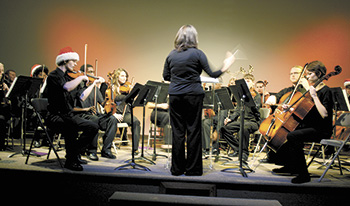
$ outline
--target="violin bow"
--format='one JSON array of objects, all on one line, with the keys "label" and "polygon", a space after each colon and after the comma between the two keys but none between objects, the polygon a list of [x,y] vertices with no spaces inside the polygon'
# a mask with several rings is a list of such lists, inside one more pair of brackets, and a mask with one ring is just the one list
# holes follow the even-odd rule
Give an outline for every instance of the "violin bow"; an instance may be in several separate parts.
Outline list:
[{"label": "violin bow", "polygon": [[[94,105],[97,109],[97,97],[96,99],[97,93],[96,88],[95,86],[94,95]],[[98,62],[97,58],[96,60],[95,58],[95,76],[97,77]]]}]

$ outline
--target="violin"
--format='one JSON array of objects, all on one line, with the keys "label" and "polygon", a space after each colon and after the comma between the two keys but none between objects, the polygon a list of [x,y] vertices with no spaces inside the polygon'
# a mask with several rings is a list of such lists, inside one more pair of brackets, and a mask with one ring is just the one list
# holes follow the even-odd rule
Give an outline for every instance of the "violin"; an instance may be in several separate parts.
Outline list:
[{"label": "violin", "polygon": [[122,94],[128,94],[130,91],[132,87],[131,85],[133,84],[129,82],[127,82],[125,83],[119,87],[119,92]]},{"label": "violin", "polygon": [[80,76],[84,76],[85,75],[87,76],[90,83],[92,83],[96,80],[100,78],[87,74],[85,74],[81,72],[73,71],[69,71],[68,73],[67,71],[67,74],[70,78],[74,79]]},{"label": "violin", "polygon": [[105,93],[105,104],[104,108],[106,113],[116,114],[116,103],[114,101],[115,95],[116,97],[116,93],[117,92],[113,91],[112,74],[110,73],[108,73],[107,77],[109,78],[110,82],[108,85],[108,87]]}]

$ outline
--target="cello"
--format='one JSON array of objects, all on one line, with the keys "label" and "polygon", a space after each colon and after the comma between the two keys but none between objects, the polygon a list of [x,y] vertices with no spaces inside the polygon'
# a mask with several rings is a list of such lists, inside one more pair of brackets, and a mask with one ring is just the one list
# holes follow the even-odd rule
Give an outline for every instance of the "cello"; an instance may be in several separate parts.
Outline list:
[{"label": "cello", "polygon": [[[289,109],[284,110],[280,108],[280,107],[276,109],[274,113],[264,120],[261,124],[259,128],[260,133],[262,134],[268,143],[269,148],[276,152],[287,140],[287,136],[289,132],[294,131],[300,123],[313,107],[315,105],[309,91],[308,91],[303,94],[293,91],[293,92],[288,102],[290,105]],[[316,88],[323,80],[327,80],[331,77],[339,74],[342,70],[341,66],[336,66],[334,70],[328,74],[320,78],[314,85]],[[305,64],[303,72],[305,70],[308,64]]]}]

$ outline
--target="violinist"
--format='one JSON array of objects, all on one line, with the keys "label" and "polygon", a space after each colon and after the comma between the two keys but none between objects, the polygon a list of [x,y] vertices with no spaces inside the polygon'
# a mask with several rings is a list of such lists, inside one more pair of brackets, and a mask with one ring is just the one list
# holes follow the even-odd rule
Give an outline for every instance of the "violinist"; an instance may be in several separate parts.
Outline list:
[{"label": "violinist", "polygon": [[[304,142],[318,142],[322,139],[326,139],[331,138],[332,130],[333,103],[331,89],[322,82],[316,86],[315,84],[320,78],[324,77],[327,71],[323,63],[319,61],[314,61],[309,63],[306,69],[307,78],[310,84],[309,93],[311,97],[305,97],[308,98],[312,98],[313,103],[315,104],[296,129],[287,134],[287,142],[278,150],[277,155],[281,152],[285,154],[282,168],[273,169],[273,173],[283,173],[296,174],[297,176],[290,181],[293,183],[304,183],[310,181],[310,176],[308,172],[303,150]],[[288,109],[290,105],[283,104],[282,109]]]},{"label": "violinist", "polygon": [[[220,115],[217,115],[219,110],[218,111],[217,107],[213,109],[204,109],[206,110],[208,115],[207,116],[205,111],[204,115],[205,113],[205,119],[202,120],[202,137],[203,141],[202,145],[204,154],[207,155],[209,154],[210,144],[210,140],[211,126],[213,126],[212,131],[213,145],[213,149],[212,153],[216,155],[220,154],[219,153],[219,144],[218,140],[219,136],[218,132],[223,125],[224,120],[227,115],[227,110],[220,110]],[[223,88],[222,87],[222,83],[221,82],[214,84],[214,90]],[[213,125],[210,125],[212,121]],[[220,119],[217,118],[220,117]]]},{"label": "violinist", "polygon": [[[71,47],[64,47],[60,52],[56,58],[56,62],[57,68],[48,75],[47,80],[47,87],[48,109],[49,114],[47,119],[48,121],[48,127],[53,130],[60,132],[65,139],[66,157],[65,168],[76,171],[83,171],[81,164],[88,163],[80,158],[80,151],[91,142],[98,132],[99,126],[92,121],[81,118],[77,113],[73,111],[74,105],[74,99],[72,94],[74,93],[80,83],[84,80],[88,80],[88,78],[85,74],[74,79],[68,76],[67,72],[72,72],[76,66],[79,59],[79,55],[73,51]],[[78,137],[78,132],[82,130],[82,134]]]},{"label": "violinist", "polygon": [[[242,163],[247,164],[249,153],[249,136],[253,133],[259,129],[260,117],[259,109],[261,106],[261,99],[260,94],[255,91],[253,87],[254,87],[254,76],[250,73],[244,74],[244,78],[249,88],[255,103],[258,107],[245,107],[244,122],[244,126],[243,137],[240,138],[243,142],[242,155]],[[238,133],[240,129],[240,111],[239,107],[236,111],[227,118],[225,119],[224,124],[220,131],[221,133],[221,137],[223,137],[234,151],[234,153],[228,155],[232,157],[237,157],[239,153],[239,137],[232,134]]]},{"label": "violinist", "polygon": [[[43,82],[39,90],[34,93],[33,95],[29,96],[29,98],[38,98],[42,97],[42,93],[43,93],[46,86],[46,78],[49,72],[49,69],[45,65],[35,64],[31,67],[31,71],[30,76],[34,78],[42,78],[43,80]],[[28,109],[27,107],[27,115],[28,119],[27,120],[27,124],[29,121],[29,125],[27,126],[34,126],[38,125],[37,120],[32,109],[31,108],[33,107],[29,107]],[[35,141],[34,143],[34,147],[39,147],[44,145],[47,146],[49,145],[48,142],[44,141],[44,138],[41,138],[43,140],[40,144],[40,141]],[[41,132],[39,130],[35,130],[34,137],[35,137],[39,136]],[[35,138],[38,140],[40,138]]]},{"label": "violinist", "polygon": [[[131,83],[127,81],[129,76],[126,70],[121,68],[118,68],[118,69],[114,71],[112,75],[112,79],[113,91],[116,93],[114,102],[118,105],[116,111],[116,117],[120,122],[124,122],[128,124],[129,126],[133,123],[133,129],[134,129],[133,133],[134,138],[133,141],[135,142],[134,146],[133,151],[136,155],[140,152],[138,152],[138,148],[140,137],[140,132],[141,128],[140,123],[136,116],[133,116],[133,122],[131,122],[131,111],[129,107],[123,101],[128,93],[131,91]],[[123,138],[123,140],[127,140],[127,135],[125,131]]]},{"label": "violinist", "polygon": [[6,128],[7,121],[10,119],[9,106],[6,102],[5,96],[7,92],[9,89],[7,85],[4,81],[5,76],[4,71],[4,66],[1,62],[0,65],[0,110],[0,151],[6,150],[5,149],[5,139],[7,134],[6,131],[7,131]]},{"label": "violinist", "polygon": [[[104,81],[100,78],[96,80],[90,85],[84,84],[83,83],[82,87],[77,96],[79,96],[76,106],[85,110],[79,114],[82,118],[93,121],[99,125],[99,129],[106,132],[102,135],[103,142],[103,146],[101,150],[101,156],[107,158],[111,159],[115,159],[117,157],[111,153],[111,148],[114,138],[117,131],[117,125],[118,121],[113,115],[109,114],[104,114],[98,110],[98,103],[101,104],[104,102],[104,98],[100,90],[97,85]],[[96,134],[93,140],[89,144],[86,150],[87,158],[93,161],[98,161],[99,159],[97,155],[97,146],[99,134]],[[86,66],[86,73],[92,76],[95,76],[95,71],[92,65],[88,64]],[[85,66],[83,65],[80,69],[81,73],[85,71]]]},{"label": "violinist", "polygon": [[346,92],[346,95],[350,103],[350,79],[345,79],[344,84],[344,88]]},{"label": "violinist", "polygon": [[255,90],[260,94],[261,98],[261,104],[264,104],[269,97],[270,95],[270,93],[266,90],[266,86],[267,82],[265,80],[265,82],[260,80],[255,83]]},{"label": "violinist", "polygon": [[32,66],[31,71],[31,77],[36,78],[42,78],[43,80],[43,84],[41,86],[40,90],[38,92],[38,97],[41,97],[45,90],[46,84],[47,84],[46,79],[48,75],[49,71],[48,67],[44,65],[43,65],[36,64]]}]

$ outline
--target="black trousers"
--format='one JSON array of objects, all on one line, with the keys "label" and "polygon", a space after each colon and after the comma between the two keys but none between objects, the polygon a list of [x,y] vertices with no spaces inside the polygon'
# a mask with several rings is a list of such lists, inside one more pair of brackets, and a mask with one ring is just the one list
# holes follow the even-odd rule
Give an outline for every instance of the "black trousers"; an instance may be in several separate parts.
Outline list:
[{"label": "black trousers", "polygon": [[[236,121],[230,122],[228,124],[221,128],[221,134],[222,136],[233,149],[238,152],[239,146],[239,134],[235,137],[233,134],[237,132],[238,133],[239,133],[240,127],[240,120]],[[244,142],[242,142],[242,147],[243,154],[245,154],[247,158],[249,154],[248,146],[249,148],[249,136],[252,132],[253,133],[259,129],[259,125],[255,122],[253,122],[245,120],[244,122],[244,126],[243,137],[240,139]],[[242,160],[246,161],[246,158]]]},{"label": "black trousers", "polygon": [[282,158],[282,164],[290,168],[293,168],[297,174],[303,174],[308,173],[305,157],[303,149],[305,142],[320,142],[321,139],[326,139],[331,137],[331,133],[329,134],[320,131],[314,128],[301,128],[288,133],[287,138],[287,142],[277,151],[276,155]]},{"label": "black trousers", "polygon": [[[77,161],[77,158],[83,148],[87,146],[91,142],[98,132],[99,127],[97,123],[83,118],[78,115],[48,115],[48,124],[51,130],[51,131],[60,132],[64,136],[65,140],[66,155],[67,161]],[[78,138],[78,132],[80,131],[84,132]]]},{"label": "black trousers", "polygon": [[[158,110],[157,113],[157,124],[155,124],[159,127],[163,127],[164,131],[164,138],[165,144],[172,144],[172,138],[171,133],[170,120],[169,113],[168,111],[164,111]],[[152,123],[154,123],[155,119],[155,110],[153,110],[151,114],[151,118],[150,118]]]},{"label": "black trousers", "polygon": [[[138,150],[139,143],[140,139],[140,135],[141,127],[140,122],[136,116],[134,114],[133,117],[133,131],[132,131],[134,135],[133,142],[134,140],[134,146],[133,150],[135,151]],[[131,113],[126,113],[124,116],[123,122],[128,124],[130,127],[131,123]],[[123,139],[127,140],[127,132],[125,129]],[[121,128],[120,130],[122,130]]]},{"label": "black trousers", "polygon": [[[170,95],[169,99],[170,115],[170,119],[172,130],[173,139],[172,146],[172,160],[171,173],[174,175],[180,175],[185,173],[187,175],[203,175],[202,148],[201,119],[203,99],[204,95]],[[187,158],[185,152],[185,141],[187,144]]]},{"label": "black trousers", "polygon": [[[109,152],[117,131],[117,125],[118,121],[113,115],[103,114],[99,115],[85,114],[80,115],[85,119],[91,120],[99,125],[99,129],[105,132],[102,138],[103,140],[103,145],[101,153],[102,152]],[[97,147],[99,134],[96,134],[96,135],[93,140],[88,147],[88,151],[91,152],[96,153],[97,151]]]}]

